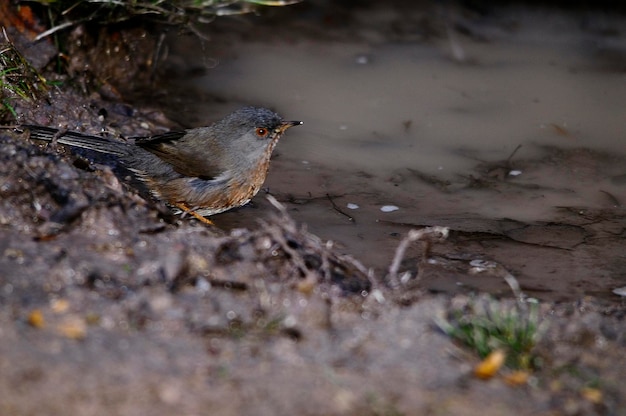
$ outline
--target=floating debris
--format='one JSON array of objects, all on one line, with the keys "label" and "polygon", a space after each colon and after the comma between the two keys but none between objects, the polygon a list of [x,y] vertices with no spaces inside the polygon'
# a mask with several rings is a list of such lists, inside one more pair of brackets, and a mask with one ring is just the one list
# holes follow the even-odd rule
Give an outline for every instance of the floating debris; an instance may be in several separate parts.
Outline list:
[{"label": "floating debris", "polygon": [[394,205],[385,205],[380,208],[380,210],[383,212],[392,212],[398,210],[400,208]]}]

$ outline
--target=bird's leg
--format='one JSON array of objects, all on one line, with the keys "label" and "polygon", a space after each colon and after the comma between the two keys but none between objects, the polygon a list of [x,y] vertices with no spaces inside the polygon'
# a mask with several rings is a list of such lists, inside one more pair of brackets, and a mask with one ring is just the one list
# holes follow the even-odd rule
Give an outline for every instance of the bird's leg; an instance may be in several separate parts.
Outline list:
[{"label": "bird's leg", "polygon": [[171,204],[180,209],[184,212],[189,214],[193,216],[200,221],[208,225],[210,225],[214,226],[215,224],[209,219],[199,214],[194,210],[188,207],[185,203],[179,202],[177,203]]}]

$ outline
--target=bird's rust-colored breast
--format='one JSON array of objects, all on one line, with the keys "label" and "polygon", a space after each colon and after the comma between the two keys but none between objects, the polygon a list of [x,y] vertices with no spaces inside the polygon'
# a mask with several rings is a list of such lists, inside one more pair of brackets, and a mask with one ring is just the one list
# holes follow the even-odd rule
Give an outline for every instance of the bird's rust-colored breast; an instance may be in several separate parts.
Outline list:
[{"label": "bird's rust-colored breast", "polygon": [[236,178],[230,182],[229,192],[230,194],[228,199],[230,204],[234,207],[243,205],[250,201],[259,191],[265,181],[269,167],[270,161],[268,157],[260,161],[256,168],[249,172],[249,176]]}]

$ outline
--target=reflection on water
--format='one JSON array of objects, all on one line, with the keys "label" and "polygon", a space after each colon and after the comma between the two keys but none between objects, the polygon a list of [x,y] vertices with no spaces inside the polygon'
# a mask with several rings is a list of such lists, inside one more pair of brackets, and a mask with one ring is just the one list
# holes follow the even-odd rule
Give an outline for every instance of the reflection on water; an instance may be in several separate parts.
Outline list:
[{"label": "reflection on water", "polygon": [[[281,152],[289,157],[330,166],[363,170],[376,175],[386,175],[404,166],[450,179],[471,169],[478,160],[505,160],[518,145],[524,145],[515,157],[526,158],[539,156],[537,145],[551,145],[563,147],[586,147],[622,152],[626,151],[626,88],[622,88],[626,79],[624,72],[602,71],[592,58],[599,47],[581,34],[573,33],[569,39],[561,38],[552,43],[538,36],[523,36],[522,32],[517,38],[482,44],[466,41],[463,46],[471,64],[460,64],[450,59],[441,47],[421,44],[369,46],[361,44],[330,43],[306,41],[280,44],[255,43],[239,46],[236,59],[222,61],[203,78],[196,81],[196,86],[225,98],[273,106],[287,118],[305,119],[305,126],[289,135],[280,145]],[[541,31],[541,27],[533,27],[527,31]]]},{"label": "reflection on water", "polygon": [[[612,68],[597,57],[606,49],[626,55],[626,40],[585,33],[565,17],[556,37],[550,21],[532,24],[528,21],[516,31],[491,42],[476,42],[470,39],[455,40],[466,58],[463,64],[450,59],[447,44],[406,43],[373,45],[304,39],[294,43],[260,42],[237,45],[235,57],[224,58],[202,78],[191,81],[195,87],[229,101],[271,106],[288,119],[303,119],[304,127],[288,134],[278,146],[279,158],[274,161],[268,181],[272,191],[291,201],[295,218],[306,223],[324,238],[335,240],[370,265],[382,267],[405,228],[384,226],[386,219],[396,224],[421,224],[420,219],[473,217],[488,218],[511,218],[521,221],[556,221],[555,207],[570,206],[596,210],[626,203],[625,183],[615,180],[625,174],[626,132],[626,74],[623,68]],[[326,199],[326,194],[337,196],[336,203],[357,218],[357,224],[348,223]],[[299,206],[296,200],[309,197],[320,203]],[[387,213],[379,211],[382,205],[395,205],[400,209]],[[348,203],[360,206],[355,211],[345,208]],[[520,259],[520,268],[529,263]],[[517,176],[508,175],[515,168]]]}]

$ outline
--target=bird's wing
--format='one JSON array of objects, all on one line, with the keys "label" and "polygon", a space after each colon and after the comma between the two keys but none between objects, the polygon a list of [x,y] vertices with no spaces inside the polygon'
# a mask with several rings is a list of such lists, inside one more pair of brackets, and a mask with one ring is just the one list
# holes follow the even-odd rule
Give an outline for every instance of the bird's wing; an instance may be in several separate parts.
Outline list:
[{"label": "bird's wing", "polygon": [[79,133],[78,132],[66,131],[48,127],[33,125],[21,125],[20,127],[28,130],[30,139],[48,141],[55,141],[58,143],[91,150],[103,153],[121,156],[126,154],[125,144],[120,142],[113,141],[104,137]]},{"label": "bird's wing", "polygon": [[181,139],[186,135],[190,134],[189,131],[180,131],[176,132],[170,132],[149,137],[139,138],[135,138],[135,144],[159,157],[162,160],[170,164],[176,172],[186,176],[197,177],[204,179],[212,179],[220,175],[223,171],[220,167],[219,163],[221,158],[213,152],[207,156],[207,148],[201,149],[186,142],[184,147],[181,144]]},{"label": "bird's wing", "polygon": [[172,131],[156,135],[144,137],[130,137],[130,139],[134,140],[136,144],[146,148],[149,146],[178,140],[186,135],[188,131]]}]

